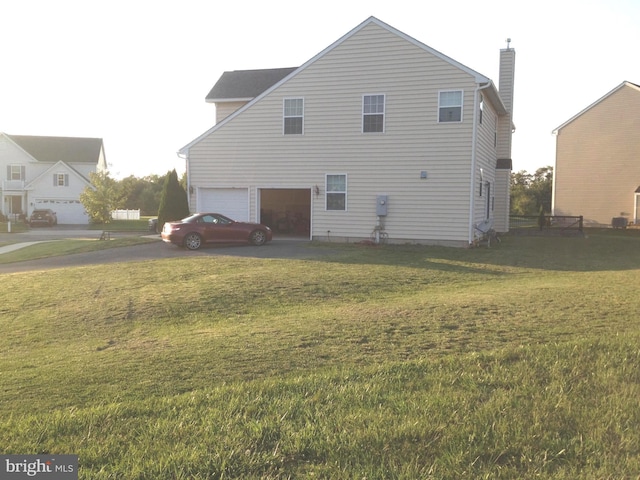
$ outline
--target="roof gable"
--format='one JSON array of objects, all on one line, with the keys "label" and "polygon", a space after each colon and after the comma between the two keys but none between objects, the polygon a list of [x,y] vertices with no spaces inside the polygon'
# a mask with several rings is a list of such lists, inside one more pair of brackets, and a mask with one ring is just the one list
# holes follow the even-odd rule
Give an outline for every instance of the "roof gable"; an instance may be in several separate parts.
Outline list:
[{"label": "roof gable", "polygon": [[366,20],[302,65],[288,74],[265,90],[246,104],[202,134],[191,142],[180,149],[178,153],[183,155],[187,153],[189,148],[220,128],[277,88],[285,82],[293,78],[308,67],[369,25],[374,24],[402,38],[432,55],[463,71],[473,77],[476,83],[481,84],[488,87],[488,92],[492,102],[496,104],[498,111],[502,112],[506,111],[495,86],[492,81],[488,78],[428,46],[407,35],[372,16]]},{"label": "roof gable", "polygon": [[33,188],[37,183],[41,182],[43,178],[45,178],[54,173],[68,172],[78,178],[83,182],[89,185],[91,184],[90,180],[75,169],[63,161],[59,161],[52,165],[26,185],[27,189]]},{"label": "roof gable", "polygon": [[8,138],[30,155],[35,161],[46,163],[55,163],[62,160],[66,163],[86,163],[97,164],[100,160],[103,147],[103,139],[95,138],[59,137],[37,136],[12,135],[5,134]]},{"label": "roof gable", "polygon": [[624,87],[628,87],[640,93],[640,86],[636,84],[627,81],[623,81],[622,83],[587,107],[553,130],[552,133],[555,134],[559,133],[559,131],[590,110],[604,101],[618,91]]}]

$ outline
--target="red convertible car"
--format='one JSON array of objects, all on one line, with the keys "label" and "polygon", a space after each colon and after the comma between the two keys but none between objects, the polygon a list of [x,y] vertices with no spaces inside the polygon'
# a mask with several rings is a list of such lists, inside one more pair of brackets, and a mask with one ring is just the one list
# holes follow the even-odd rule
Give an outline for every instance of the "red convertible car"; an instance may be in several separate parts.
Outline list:
[{"label": "red convertible car", "polygon": [[250,243],[257,246],[262,245],[272,240],[272,231],[268,226],[256,223],[238,222],[218,213],[197,213],[176,222],[166,222],[162,228],[161,237],[163,241],[181,246],[191,250],[196,250],[205,244],[220,243],[224,244],[233,243]]}]

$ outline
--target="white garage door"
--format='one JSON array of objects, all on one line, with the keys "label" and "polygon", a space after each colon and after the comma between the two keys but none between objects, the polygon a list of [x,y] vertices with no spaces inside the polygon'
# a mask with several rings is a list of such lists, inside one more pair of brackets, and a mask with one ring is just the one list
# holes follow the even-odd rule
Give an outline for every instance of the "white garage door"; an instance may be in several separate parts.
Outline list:
[{"label": "white garage door", "polygon": [[89,220],[83,205],[77,200],[45,199],[36,199],[34,203],[34,208],[39,209],[50,209],[55,212],[58,220],[58,224],[88,224]]},{"label": "white garage door", "polygon": [[211,212],[220,213],[234,220],[241,221],[249,221],[248,195],[248,189],[238,188],[234,189],[212,188],[200,188],[198,191],[198,212]]}]

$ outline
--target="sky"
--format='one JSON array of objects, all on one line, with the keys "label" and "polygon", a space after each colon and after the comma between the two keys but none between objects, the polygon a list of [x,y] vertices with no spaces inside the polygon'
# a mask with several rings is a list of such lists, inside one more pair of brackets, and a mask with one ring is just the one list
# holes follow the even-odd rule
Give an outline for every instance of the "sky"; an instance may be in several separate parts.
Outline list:
[{"label": "sky", "polygon": [[498,83],[499,50],[506,47],[507,37],[516,52],[513,153],[513,170],[533,173],[538,168],[555,164],[555,138],[553,130],[625,81],[640,84],[638,49],[640,42],[640,0],[539,0],[535,2],[492,0],[425,1],[421,0],[326,0],[322,2],[248,0],[235,2],[207,0],[0,0],[0,132],[17,135],[91,137],[103,139],[111,177],[162,175],[175,168],[180,175],[186,167],[177,151],[214,125],[215,105],[204,102],[206,95],[224,71],[300,66],[371,16],[378,19]]}]

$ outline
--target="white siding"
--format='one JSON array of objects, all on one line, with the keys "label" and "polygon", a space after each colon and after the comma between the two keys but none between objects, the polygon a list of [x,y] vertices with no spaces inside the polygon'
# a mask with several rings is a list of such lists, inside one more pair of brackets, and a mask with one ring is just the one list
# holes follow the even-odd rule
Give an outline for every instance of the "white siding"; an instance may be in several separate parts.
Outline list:
[{"label": "white siding", "polygon": [[[472,75],[375,24],[369,24],[303,70],[296,76],[189,148],[189,177],[193,187],[223,187],[250,186],[250,218],[257,219],[257,189],[264,186],[285,188],[292,185],[320,190],[318,197],[314,195],[312,236],[322,238],[331,230],[331,236],[351,239],[368,238],[376,223],[376,194],[389,194],[389,208],[385,223],[390,241],[417,241],[466,243],[469,239],[469,211],[472,167],[475,81]],[[382,94],[386,96],[384,134],[362,134],[362,94]],[[326,173],[348,173],[348,210],[343,212],[325,211],[324,180]],[[464,92],[463,123],[438,123],[438,92],[444,89],[458,89]],[[304,98],[304,135],[282,135],[282,101],[292,97]],[[496,154],[483,144],[479,155],[493,177]],[[421,171],[427,171],[427,179],[421,179]]]}]

